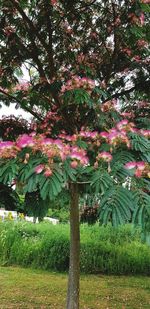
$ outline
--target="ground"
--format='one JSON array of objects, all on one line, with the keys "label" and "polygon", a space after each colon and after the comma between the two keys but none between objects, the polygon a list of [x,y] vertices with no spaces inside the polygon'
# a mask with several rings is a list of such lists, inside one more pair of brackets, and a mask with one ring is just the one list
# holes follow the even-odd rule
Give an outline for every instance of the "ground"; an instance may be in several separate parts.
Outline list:
[{"label": "ground", "polygon": [[[9,309],[13,308],[18,309],[26,309],[24,308],[33,309],[65,309],[65,303],[67,284],[67,275],[38,270],[20,268],[18,267],[0,267],[0,309]],[[89,275],[81,275],[81,294],[80,298],[81,300],[80,305],[81,309],[150,309],[150,277],[126,276],[111,276],[95,275],[97,276]]]}]

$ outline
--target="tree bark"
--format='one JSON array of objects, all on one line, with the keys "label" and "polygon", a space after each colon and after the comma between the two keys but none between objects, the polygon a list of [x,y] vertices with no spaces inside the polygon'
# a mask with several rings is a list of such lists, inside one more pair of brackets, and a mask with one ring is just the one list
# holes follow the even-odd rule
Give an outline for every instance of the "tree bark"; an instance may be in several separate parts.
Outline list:
[{"label": "tree bark", "polygon": [[80,239],[79,218],[79,199],[78,184],[72,183],[70,185],[71,200],[70,211],[70,255],[69,270],[68,287],[67,300],[67,304],[66,309],[79,309],[79,280],[80,272],[79,268],[80,252]]}]

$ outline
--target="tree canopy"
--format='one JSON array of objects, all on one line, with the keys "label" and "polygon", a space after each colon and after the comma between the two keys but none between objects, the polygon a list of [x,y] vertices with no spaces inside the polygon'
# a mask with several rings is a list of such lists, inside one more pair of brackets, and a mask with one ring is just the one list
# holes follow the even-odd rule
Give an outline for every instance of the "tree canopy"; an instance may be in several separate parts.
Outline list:
[{"label": "tree canopy", "polygon": [[[80,182],[90,183],[90,189],[95,191],[102,194],[100,221],[107,223],[112,218],[114,225],[123,222],[130,218],[130,214],[134,207],[136,198],[131,198],[130,192],[121,185],[133,175],[132,188],[138,187],[142,188],[143,200],[149,205],[149,197],[145,194],[149,191],[150,157],[149,84],[148,58],[149,30],[148,18],[150,9],[148,1],[98,1],[51,1],[47,0],[35,1],[25,1],[9,0],[0,2],[1,7],[0,22],[1,57],[0,64],[1,75],[0,84],[0,100],[7,105],[14,104],[31,113],[34,118],[34,133],[21,136],[14,142],[1,142],[1,155],[2,159],[1,174],[1,180],[8,184],[14,178],[25,185],[25,190],[31,192],[40,188],[42,198],[54,198],[61,190],[68,180]],[[125,200],[130,209],[127,213],[123,211]],[[23,67],[28,73],[28,80],[24,80]],[[25,129],[19,133],[31,133]],[[8,124],[8,130],[12,130],[12,125]],[[5,164],[7,158],[11,159]]]},{"label": "tree canopy", "polygon": [[[70,214],[71,238],[67,309],[79,309],[79,212],[78,208],[79,194],[83,192],[99,195],[100,207],[99,214],[101,223],[106,224],[111,221],[114,226],[131,220],[131,214],[134,221],[146,227],[150,216],[150,149],[149,66],[149,15],[150,9],[149,0],[64,0],[0,0],[0,34],[1,50],[0,69],[1,74],[0,83],[0,99],[4,104],[8,105],[13,103],[31,114],[34,118],[34,124],[30,132],[24,132],[18,137],[10,134],[11,140],[0,141],[0,182],[10,185],[15,182],[20,184],[26,193],[37,192],[41,200],[53,199],[65,188],[69,188],[71,201]],[[27,81],[23,73],[24,67],[28,73]],[[11,131],[8,123],[6,134]]]},{"label": "tree canopy", "polygon": [[[29,112],[38,119],[42,121],[48,110],[50,122],[56,117],[58,130],[63,126],[69,133],[79,129],[89,121],[94,121],[96,126],[100,126],[100,119],[97,109],[100,105],[113,99],[123,103],[147,100],[149,87],[148,74],[148,45],[149,25],[148,20],[149,8],[148,1],[98,1],[52,1],[48,0],[28,1],[7,0],[9,1],[0,1],[1,11],[0,15],[1,19],[0,26],[1,53],[0,68],[1,72],[0,89],[0,99],[7,105],[13,102]],[[85,85],[70,88],[65,95],[63,85],[76,77],[76,83],[78,78],[86,78],[94,80],[96,84],[91,99]],[[31,80],[21,82],[22,74],[22,66],[26,67]],[[74,113],[74,119],[70,119],[70,113]],[[83,102],[88,103],[88,107],[84,106]]]}]

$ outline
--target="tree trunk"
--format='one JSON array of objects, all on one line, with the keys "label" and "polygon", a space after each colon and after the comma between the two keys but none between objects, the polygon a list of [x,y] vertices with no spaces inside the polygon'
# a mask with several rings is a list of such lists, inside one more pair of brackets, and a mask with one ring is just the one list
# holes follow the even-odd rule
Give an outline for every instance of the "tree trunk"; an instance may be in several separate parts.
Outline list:
[{"label": "tree trunk", "polygon": [[69,271],[68,286],[67,301],[67,305],[66,309],[79,309],[79,279],[80,273],[79,269],[80,249],[80,240],[79,219],[79,199],[78,184],[72,183],[70,185],[71,200],[70,211],[70,254]]}]

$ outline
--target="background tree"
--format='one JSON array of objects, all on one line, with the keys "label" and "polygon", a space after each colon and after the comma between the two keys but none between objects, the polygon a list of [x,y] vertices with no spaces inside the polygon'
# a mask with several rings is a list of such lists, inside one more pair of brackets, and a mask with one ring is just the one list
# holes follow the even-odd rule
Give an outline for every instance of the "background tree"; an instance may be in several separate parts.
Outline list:
[{"label": "background tree", "polygon": [[5,140],[10,140],[14,141],[19,135],[27,133],[27,134],[31,133],[33,129],[30,123],[26,120],[20,117],[16,117],[13,115],[9,116],[3,116],[0,120],[0,139]]},{"label": "background tree", "polygon": [[[33,134],[20,136],[16,142],[1,142],[1,166],[0,181],[10,183],[14,178],[23,184],[25,192],[32,192],[38,189],[43,200],[52,199],[67,185],[70,193],[70,220],[71,234],[69,280],[68,286],[67,309],[79,309],[79,211],[78,207],[79,195],[83,192],[101,194],[100,222],[106,223],[112,221],[114,225],[125,222],[131,218],[131,212],[140,213],[140,217],[149,216],[150,197],[143,189],[148,190],[149,186],[148,180],[150,173],[150,144],[149,140],[150,132],[145,122],[138,128],[138,118],[134,123],[123,117],[130,117],[130,114],[122,115],[122,107],[126,110],[126,106],[144,100],[148,105],[148,19],[149,5],[139,1],[58,1],[54,0],[28,1],[9,0],[0,2],[1,6],[1,28],[0,33],[2,58],[1,63],[1,78],[0,99],[7,105],[13,102],[32,114],[37,121]],[[21,81],[22,66],[26,67],[30,78],[28,82]],[[127,181],[133,176],[132,187]],[[126,187],[122,186],[126,180]]]}]

